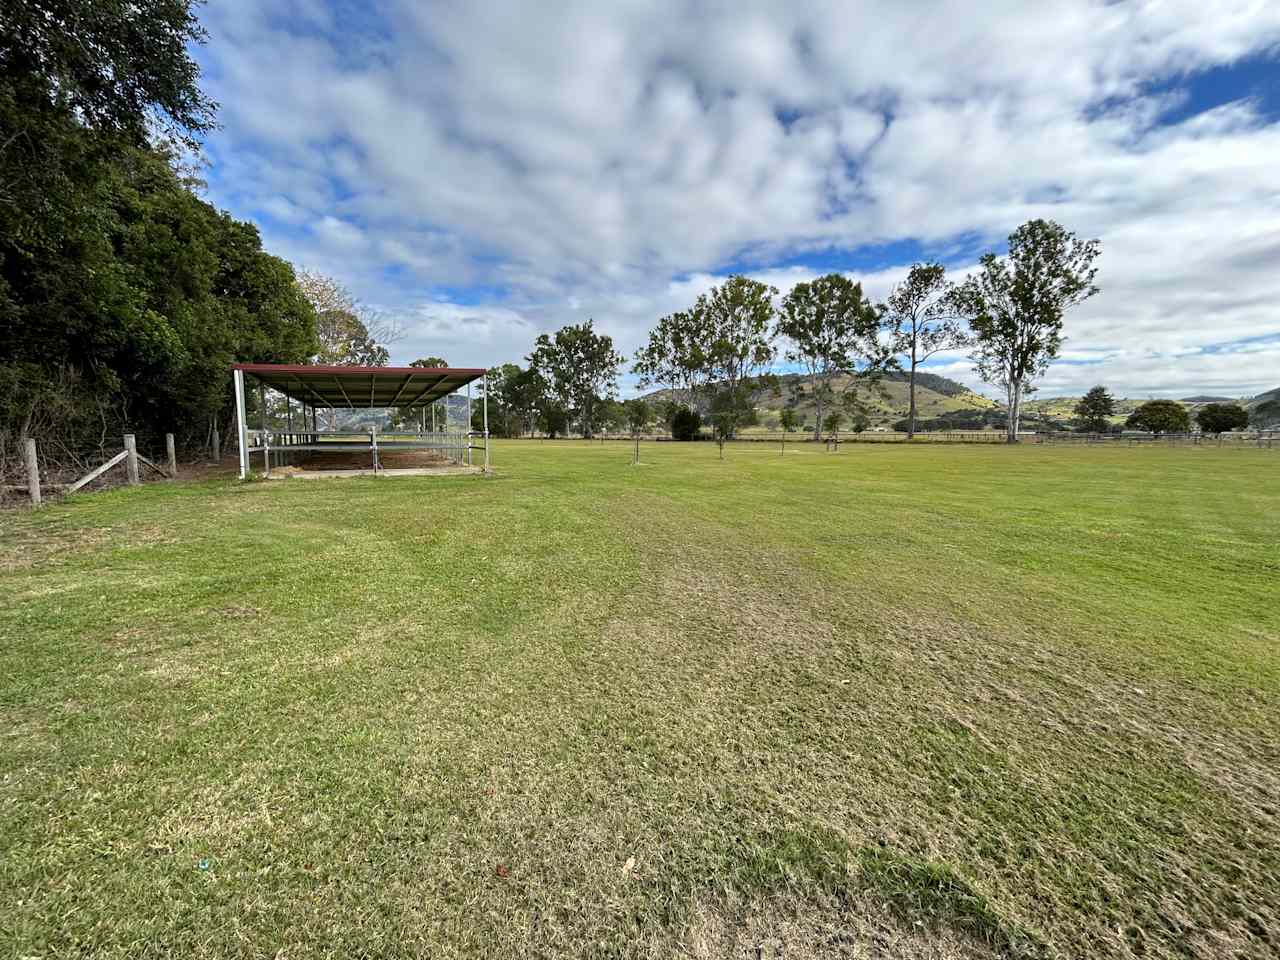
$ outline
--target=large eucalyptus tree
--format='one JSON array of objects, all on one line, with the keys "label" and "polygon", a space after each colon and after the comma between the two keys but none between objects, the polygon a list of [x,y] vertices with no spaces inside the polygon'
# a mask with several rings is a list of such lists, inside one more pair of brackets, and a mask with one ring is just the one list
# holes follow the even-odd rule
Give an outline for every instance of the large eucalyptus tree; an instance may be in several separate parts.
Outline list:
[{"label": "large eucalyptus tree", "polygon": [[1065,311],[1098,293],[1094,262],[1100,253],[1099,240],[1081,240],[1056,222],[1039,219],[1022,224],[1009,238],[1007,256],[984,255],[977,270],[954,291],[958,312],[967,318],[973,334],[973,363],[984,381],[1004,388],[1007,399],[1007,441],[1017,443],[1023,396],[1058,355],[1063,341],[1062,331]]},{"label": "large eucalyptus tree", "polygon": [[840,396],[856,395],[861,386],[873,381],[894,362],[890,345],[881,339],[881,312],[864,297],[861,285],[840,274],[832,273],[809,282],[796,284],[782,301],[777,331],[789,341],[786,359],[804,366],[808,374],[817,406],[813,439],[820,439],[823,427],[829,418],[823,412],[839,399],[835,386],[837,379],[844,378]]},{"label": "large eucalyptus tree", "polygon": [[917,422],[916,377],[918,366],[942,351],[958,349],[968,346],[968,338],[956,311],[951,285],[946,278],[945,268],[940,263],[928,262],[913,265],[905,279],[894,287],[886,300],[884,316],[891,334],[894,353],[904,359],[908,375],[909,402],[908,423],[908,439],[914,436]]}]

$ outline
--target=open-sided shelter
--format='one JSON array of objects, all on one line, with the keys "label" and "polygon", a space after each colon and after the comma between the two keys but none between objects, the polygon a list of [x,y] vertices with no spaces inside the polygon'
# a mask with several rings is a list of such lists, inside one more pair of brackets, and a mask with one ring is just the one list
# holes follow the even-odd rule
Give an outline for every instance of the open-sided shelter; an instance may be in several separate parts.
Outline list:
[{"label": "open-sided shelter", "polygon": [[[487,390],[483,391],[483,430],[472,430],[471,384],[486,376],[483,368],[322,366],[245,363],[233,365],[233,373],[241,479],[248,477],[252,455],[261,454],[265,473],[273,466],[320,453],[368,454],[368,470],[381,473],[379,450],[430,450],[459,463],[473,465],[475,452],[482,451],[485,472],[489,467]],[[343,427],[333,422],[322,429],[317,410],[372,409],[395,409],[408,416],[408,427],[403,424],[394,431]],[[465,421],[460,429],[451,429],[448,412],[453,405],[445,401],[443,423],[437,422],[438,402],[466,389]],[[259,423],[255,429],[247,421],[247,377],[257,384]],[[286,411],[282,424],[278,415],[268,424],[266,390],[284,396]]]}]

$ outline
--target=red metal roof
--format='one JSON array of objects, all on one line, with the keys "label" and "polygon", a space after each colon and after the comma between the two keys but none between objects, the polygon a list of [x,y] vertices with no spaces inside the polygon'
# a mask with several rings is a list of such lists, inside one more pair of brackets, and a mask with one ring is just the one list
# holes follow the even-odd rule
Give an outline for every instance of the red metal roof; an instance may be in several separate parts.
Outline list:
[{"label": "red metal roof", "polygon": [[409,407],[427,405],[483,377],[486,371],[482,368],[449,368],[333,366],[241,363],[232,367],[251,375],[270,388],[300,401],[315,405],[346,408]]}]

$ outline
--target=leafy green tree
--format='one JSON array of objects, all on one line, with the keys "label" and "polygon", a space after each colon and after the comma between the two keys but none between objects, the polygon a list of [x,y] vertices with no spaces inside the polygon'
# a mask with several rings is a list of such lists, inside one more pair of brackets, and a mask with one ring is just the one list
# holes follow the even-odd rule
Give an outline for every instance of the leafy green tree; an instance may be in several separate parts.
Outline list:
[{"label": "leafy green tree", "polygon": [[553,439],[567,434],[570,418],[570,411],[562,405],[554,401],[548,401],[539,409],[537,420],[539,428],[548,436]]},{"label": "leafy green tree", "polygon": [[778,423],[784,433],[780,441],[780,454],[785,456],[786,440],[786,434],[794,432],[800,428],[802,422],[796,410],[790,406],[786,406],[779,412]]},{"label": "leafy green tree", "polygon": [[671,430],[673,439],[677,441],[691,441],[698,438],[702,424],[702,418],[696,409],[685,407],[677,411],[671,422]]},{"label": "leafy green tree", "polygon": [[818,439],[824,422],[824,408],[836,400],[833,386],[838,376],[847,378],[845,391],[856,393],[861,382],[875,379],[894,362],[890,345],[880,341],[881,317],[879,311],[864,298],[861,285],[833,272],[808,283],[797,283],[782,301],[777,331],[788,340],[787,358],[804,366],[808,373],[817,405],[814,438]]},{"label": "leafy green tree", "polygon": [[187,0],[143,0],[126,4],[81,0],[12,0],[0,15],[0,381],[14,386],[4,397],[0,435],[40,433],[47,447],[74,450],[129,429],[145,445],[172,431],[181,446],[201,441],[230,408],[229,367],[233,361],[304,361],[315,349],[315,317],[287,263],[263,253],[257,229],[219,212],[190,192],[194,179],[166,143],[194,145],[213,124],[215,106],[201,93],[191,49],[205,38]]},{"label": "leafy green tree", "polygon": [[[6,273],[33,257],[54,271],[83,259],[82,241],[92,240],[102,196],[99,188],[111,169],[129,161],[126,151],[146,148],[153,140],[177,140],[190,147],[214,126],[215,105],[198,88],[199,69],[190,51],[206,39],[188,0],[139,0],[133,3],[109,3],[98,0],[7,0],[0,15],[0,249]],[[8,286],[0,285],[0,306],[21,307],[30,291],[7,275]],[[66,281],[71,285],[93,275],[93,267],[86,264]]]},{"label": "leafy green tree", "polygon": [[644,398],[634,398],[624,402],[623,406],[626,424],[632,436],[641,434],[656,419],[653,407]]},{"label": "leafy green tree", "polygon": [[622,402],[615,399],[606,398],[597,401],[596,410],[596,422],[604,433],[616,433],[623,429],[627,422],[626,411]]},{"label": "leafy green tree", "polygon": [[708,373],[702,365],[696,346],[697,333],[693,316],[686,312],[678,312],[660,319],[650,333],[647,343],[636,352],[632,371],[637,375],[640,387],[657,386],[668,390],[667,424],[681,408],[692,405],[697,401],[699,389],[705,382]]},{"label": "leafy green tree", "polygon": [[773,361],[775,353],[773,345],[774,298],[778,292],[776,288],[740,275],[733,275],[722,284],[699,296],[691,312],[697,337],[690,355],[706,380],[724,388],[728,398],[721,406],[742,403],[741,389]]},{"label": "leafy green tree", "polygon": [[522,426],[523,432],[531,433],[542,396],[541,380],[532,368],[522,368],[514,364],[506,364],[502,366],[503,376],[498,389],[505,410],[509,411]]},{"label": "leafy green tree", "polygon": [[1153,400],[1142,404],[1131,413],[1125,422],[1127,427],[1159,434],[1170,433],[1184,433],[1190,431],[1190,418],[1187,410],[1182,404],[1172,400]]},{"label": "leafy green tree", "polygon": [[626,423],[634,442],[633,464],[639,464],[639,442],[641,434],[654,421],[654,411],[650,404],[642,398],[635,398],[627,400],[623,405]]},{"label": "leafy green tree", "polygon": [[191,55],[191,46],[202,44],[207,36],[196,18],[191,0],[135,0],[127,4],[85,0],[8,0],[0,29],[0,83],[23,95],[12,99],[34,114],[67,111],[87,129],[107,135],[118,135],[137,146],[145,143],[157,132],[182,138],[194,147],[200,136],[213,128],[216,105],[199,90],[199,67]]},{"label": "leafy green tree", "polygon": [[490,431],[492,435],[504,437],[517,437],[531,429],[538,405],[537,382],[533,372],[516,364],[508,363],[489,369],[486,379],[488,394]]},{"label": "leafy green tree", "polygon": [[597,403],[602,398],[610,398],[615,394],[618,368],[623,358],[614,351],[612,338],[594,331],[592,319],[583,324],[564,326],[552,336],[540,335],[528,360],[539,376],[553,405],[563,408],[578,420],[583,437],[590,439],[593,435]]},{"label": "leafy green tree", "polygon": [[837,435],[845,420],[845,413],[839,410],[834,410],[825,417],[824,424],[825,431],[829,437]]},{"label": "leafy green tree", "polygon": [[1007,441],[1017,443],[1023,395],[1035,379],[1044,373],[1061,348],[1064,311],[1097,293],[1095,261],[1100,252],[1099,240],[1082,241],[1055,222],[1033,219],[1009,236],[1007,257],[1002,258],[989,253],[981,258],[979,270],[957,287],[952,299],[958,314],[968,318],[973,338],[975,368],[984,381],[1004,387],[1007,398]]},{"label": "leafy green tree", "polygon": [[906,358],[909,388],[908,439],[914,437],[917,417],[916,391],[918,366],[942,351],[959,349],[968,346],[969,339],[958,317],[952,285],[947,281],[944,267],[937,262],[913,264],[905,280],[894,287],[886,301],[884,315],[891,331],[894,353]]},{"label": "leafy green tree", "polygon": [[1249,425],[1249,414],[1241,405],[1234,403],[1210,403],[1199,409],[1196,415],[1197,422],[1203,432],[1217,434],[1243,428]]},{"label": "leafy green tree", "polygon": [[665,385],[678,405],[718,410],[711,418],[727,426],[739,415],[732,411],[743,409],[743,393],[753,393],[768,384],[759,377],[774,357],[773,330],[775,288],[736,274],[698,298],[691,309],[662,318],[651,333],[648,343],[637,353],[634,369],[643,385]]},{"label": "leafy green tree", "polygon": [[714,394],[711,401],[710,419],[713,427],[713,435],[717,442],[720,458],[723,459],[724,444],[735,437],[740,428],[752,425],[757,422],[757,413],[754,406],[754,390],[750,383],[742,382],[735,389],[723,384]]},{"label": "leafy green tree", "polygon": [[1115,401],[1104,385],[1099,385],[1089,390],[1075,406],[1074,412],[1084,430],[1091,433],[1103,433],[1110,429],[1110,419],[1115,411]]},{"label": "leafy green tree", "polygon": [[234,361],[301,362],[315,351],[315,317],[287,263],[263,253],[257,229],[216,211],[185,188],[166,154],[146,148],[121,148],[118,164],[97,168],[98,185],[76,214],[94,222],[63,249],[36,257],[4,257],[1,287],[10,299],[0,307],[0,364],[19,364],[27,372],[9,408],[16,417],[0,427],[5,432],[32,431],[48,401],[48,385],[74,382],[75,406],[81,413],[64,419],[65,437],[40,435],[72,449],[87,438],[133,431],[145,445],[172,431],[182,446],[203,441],[209,427],[228,415],[231,404],[229,368]]}]

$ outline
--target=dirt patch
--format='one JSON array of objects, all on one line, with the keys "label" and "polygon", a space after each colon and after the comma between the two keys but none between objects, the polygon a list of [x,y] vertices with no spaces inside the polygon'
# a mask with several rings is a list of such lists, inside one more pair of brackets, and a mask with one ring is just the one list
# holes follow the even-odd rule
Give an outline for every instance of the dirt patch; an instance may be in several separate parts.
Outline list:
[{"label": "dirt patch", "polygon": [[0,570],[13,571],[30,568],[36,565],[94,549],[108,542],[115,532],[110,528],[81,528],[58,530],[51,530],[47,527],[29,528],[16,526],[5,533],[3,545],[0,549]]},{"label": "dirt patch", "polygon": [[[317,470],[349,470],[372,469],[372,454],[367,452],[314,453],[296,464],[297,469],[310,471]],[[387,469],[407,469],[446,466],[454,462],[434,450],[398,450],[379,450],[378,459],[381,467]]]}]

